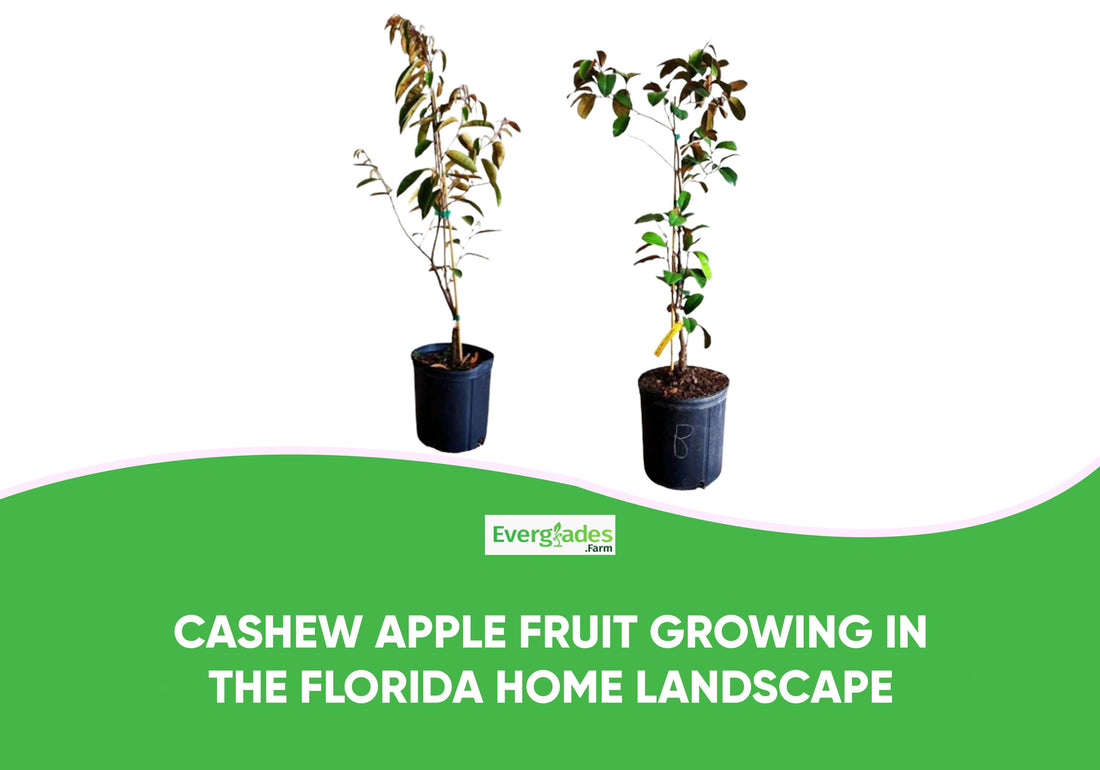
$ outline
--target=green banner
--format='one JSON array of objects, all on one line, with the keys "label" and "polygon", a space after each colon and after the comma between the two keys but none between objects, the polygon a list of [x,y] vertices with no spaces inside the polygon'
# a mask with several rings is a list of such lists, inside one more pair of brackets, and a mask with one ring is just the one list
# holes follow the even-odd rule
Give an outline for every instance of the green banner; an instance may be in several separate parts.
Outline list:
[{"label": "green banner", "polygon": [[581,766],[1078,767],[1095,762],[1094,668],[1097,515],[1100,478],[1097,473],[1047,503],[1000,521],[940,534],[887,538],[840,538],[755,531],[651,510],[562,484],[483,470],[391,459],[288,455],[200,459],[140,466],[77,478],[0,499],[4,764],[9,767]]}]

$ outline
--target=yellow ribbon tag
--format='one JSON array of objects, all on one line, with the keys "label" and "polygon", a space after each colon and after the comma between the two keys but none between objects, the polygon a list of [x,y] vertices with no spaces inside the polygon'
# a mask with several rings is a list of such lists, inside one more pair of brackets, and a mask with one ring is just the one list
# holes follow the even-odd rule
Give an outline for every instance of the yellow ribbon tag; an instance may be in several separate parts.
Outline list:
[{"label": "yellow ribbon tag", "polygon": [[655,351],[655,356],[659,358],[665,348],[682,328],[684,323],[681,321],[677,321],[673,326],[665,337],[664,337]]}]

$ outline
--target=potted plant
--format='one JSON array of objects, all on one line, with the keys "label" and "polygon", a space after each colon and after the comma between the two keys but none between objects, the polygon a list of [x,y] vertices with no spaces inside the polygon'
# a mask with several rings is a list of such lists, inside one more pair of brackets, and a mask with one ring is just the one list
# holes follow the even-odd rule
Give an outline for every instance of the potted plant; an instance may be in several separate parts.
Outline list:
[{"label": "potted plant", "polygon": [[644,86],[646,113],[638,110],[630,88],[638,73],[621,71],[608,66],[605,52],[574,63],[572,102],[581,118],[587,118],[598,100],[608,101],[613,112],[612,134],[622,137],[635,116],[663,130],[665,153],[639,136],[667,164],[668,208],[640,216],[635,222],[646,226],[635,265],[663,259],[663,272],[656,277],[666,289],[669,329],[654,353],[659,357],[671,341],[669,365],[646,371],[638,380],[641,400],[644,462],[647,475],[656,483],[674,489],[702,488],[714,481],[721,471],[725,406],[729,378],[720,372],[688,365],[688,337],[697,330],[702,333],[705,348],[711,345],[711,335],[693,315],[705,298],[701,291],[712,279],[711,256],[698,248],[705,225],[691,219],[692,188],[707,193],[714,178],[736,185],[737,173],[725,163],[738,149],[733,141],[720,139],[716,126],[721,118],[745,118],[745,108],[736,93],[746,86],[745,80],[727,81],[722,73],[729,61],[720,58],[710,44],[684,58],[673,58],[661,63],[658,77]]},{"label": "potted plant", "polygon": [[[491,123],[486,104],[464,84],[447,91],[443,75],[447,65],[447,55],[436,46],[433,38],[404,18],[394,14],[386,23],[391,45],[396,37],[409,62],[397,78],[394,92],[400,132],[415,131],[416,142],[412,153],[421,165],[404,175],[393,190],[365,151],[355,151],[356,164],[371,170],[359,187],[377,182],[382,187],[371,196],[386,196],[405,237],[427,261],[453,322],[450,342],[423,345],[412,351],[418,436],[423,444],[447,452],[467,451],[484,443],[487,426],[490,378],[493,356],[488,350],[462,343],[458,292],[463,260],[469,257],[488,259],[470,248],[477,236],[496,231],[482,227],[483,210],[475,198],[491,189],[499,206],[502,197],[497,178],[505,157],[505,139],[521,128],[506,117]],[[411,189],[411,213],[422,221],[418,232],[410,232],[398,209],[398,199]]]}]

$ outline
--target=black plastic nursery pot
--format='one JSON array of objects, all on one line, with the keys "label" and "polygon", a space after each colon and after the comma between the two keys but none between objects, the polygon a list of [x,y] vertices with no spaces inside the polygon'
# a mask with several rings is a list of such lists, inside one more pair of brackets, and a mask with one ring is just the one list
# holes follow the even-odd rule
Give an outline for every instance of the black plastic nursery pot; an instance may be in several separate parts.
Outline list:
[{"label": "black plastic nursery pot", "polygon": [[494,355],[489,351],[470,345],[463,345],[463,354],[478,353],[478,363],[469,370],[452,370],[434,367],[423,360],[424,356],[449,350],[451,343],[436,343],[422,346],[412,351],[414,377],[417,436],[423,444],[444,452],[460,452],[472,450],[484,443],[487,429],[491,372]]},{"label": "black plastic nursery pot", "polygon": [[728,386],[716,394],[695,398],[673,399],[642,389],[640,377],[639,384],[641,403],[644,464],[647,476],[655,483],[668,488],[682,490],[706,487],[721,474],[723,452],[725,407]]}]

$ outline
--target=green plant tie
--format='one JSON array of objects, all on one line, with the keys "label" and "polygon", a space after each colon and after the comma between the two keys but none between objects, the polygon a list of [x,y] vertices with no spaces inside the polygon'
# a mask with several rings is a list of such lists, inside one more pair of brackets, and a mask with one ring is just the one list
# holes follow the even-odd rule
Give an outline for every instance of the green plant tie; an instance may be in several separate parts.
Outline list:
[{"label": "green plant tie", "polygon": [[674,138],[677,142],[680,138],[680,135],[678,134],[674,134]]},{"label": "green plant tie", "polygon": [[453,320],[456,322],[460,322],[460,316],[456,314],[454,315],[453,316]]},{"label": "green plant tie", "polygon": [[436,212],[438,216],[444,219],[449,219],[451,213],[449,209],[447,210],[441,210],[443,211],[437,210]]}]

